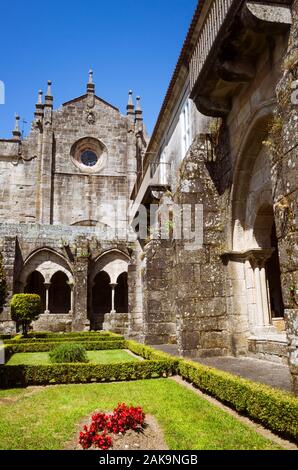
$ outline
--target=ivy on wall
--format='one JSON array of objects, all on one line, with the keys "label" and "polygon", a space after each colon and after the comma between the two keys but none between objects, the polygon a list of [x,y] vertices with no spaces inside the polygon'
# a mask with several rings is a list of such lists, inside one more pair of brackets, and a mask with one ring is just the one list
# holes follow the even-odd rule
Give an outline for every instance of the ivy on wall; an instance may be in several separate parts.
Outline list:
[{"label": "ivy on wall", "polygon": [[1,253],[0,254],[0,313],[2,312],[4,304],[6,299],[7,293],[7,287],[6,278],[3,265],[3,259]]}]

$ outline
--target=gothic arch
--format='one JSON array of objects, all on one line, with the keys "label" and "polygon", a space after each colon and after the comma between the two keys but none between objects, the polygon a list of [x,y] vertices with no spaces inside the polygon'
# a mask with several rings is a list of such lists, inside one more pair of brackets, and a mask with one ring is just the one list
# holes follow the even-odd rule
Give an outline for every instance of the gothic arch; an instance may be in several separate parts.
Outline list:
[{"label": "gothic arch", "polygon": [[98,272],[104,270],[110,277],[112,284],[116,284],[118,276],[124,272],[128,272],[128,267],[130,260],[129,256],[123,252],[117,249],[113,249],[106,252],[95,258],[91,275],[91,280],[92,282]]},{"label": "gothic arch", "polygon": [[249,220],[247,209],[249,203],[254,206],[254,211],[256,214],[258,207],[265,203],[271,203],[272,194],[271,193],[271,177],[269,182],[268,173],[267,174],[267,181],[263,189],[258,195],[256,190],[254,195],[250,196],[255,200],[248,200],[252,178],[252,174],[258,158],[266,153],[267,157],[267,162],[270,163],[264,144],[268,136],[268,127],[273,114],[274,104],[271,102],[262,106],[255,114],[249,126],[240,148],[235,166],[232,191],[231,195],[232,217],[232,245],[234,252],[243,249],[243,243],[248,221],[249,229],[253,224],[253,220]]},{"label": "gothic arch", "polygon": [[42,274],[46,283],[50,283],[52,277],[56,272],[61,271],[67,276],[69,283],[74,284],[74,279],[68,261],[64,257],[53,250],[48,248],[41,248],[30,254],[25,261],[23,268],[20,275],[20,283],[24,286],[28,278],[33,271],[37,271]]}]

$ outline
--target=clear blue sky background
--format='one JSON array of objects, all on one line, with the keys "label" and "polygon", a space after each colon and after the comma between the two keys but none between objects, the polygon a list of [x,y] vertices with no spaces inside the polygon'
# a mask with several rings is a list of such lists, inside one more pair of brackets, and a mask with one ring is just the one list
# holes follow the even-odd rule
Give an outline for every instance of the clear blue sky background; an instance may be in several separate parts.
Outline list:
[{"label": "clear blue sky background", "polygon": [[132,89],[136,95],[141,95],[146,124],[150,133],[153,128],[198,0],[54,0],[50,1],[24,0],[1,0],[0,11],[1,22],[0,37],[0,80],[4,81],[6,88],[6,103],[0,106],[0,137],[10,137],[14,121],[14,114],[19,113],[28,123],[25,127],[25,133],[29,132],[39,88],[45,91],[47,79],[51,79],[53,83],[54,106],[58,107],[64,102],[85,93],[89,67],[93,68],[97,95],[110,102],[125,112],[128,89]]}]

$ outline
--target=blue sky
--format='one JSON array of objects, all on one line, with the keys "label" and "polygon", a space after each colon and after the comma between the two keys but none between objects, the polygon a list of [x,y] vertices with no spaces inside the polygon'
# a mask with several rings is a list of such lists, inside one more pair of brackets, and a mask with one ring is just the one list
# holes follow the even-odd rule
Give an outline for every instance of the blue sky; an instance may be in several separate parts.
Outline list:
[{"label": "blue sky", "polygon": [[46,1],[34,0],[1,0],[0,11],[1,18],[0,41],[0,78],[5,84],[6,89],[5,104],[0,106],[0,138],[10,137],[14,121],[14,114],[19,113],[28,123],[25,127],[25,134],[29,131],[33,115],[38,89],[46,90],[46,80],[51,79],[53,83],[54,106],[58,107],[64,102],[85,93],[89,67],[93,68],[97,95],[125,111],[128,90],[132,89],[136,95],[141,95],[145,119],[149,131],[152,131],[154,125],[198,0],[59,0]]}]

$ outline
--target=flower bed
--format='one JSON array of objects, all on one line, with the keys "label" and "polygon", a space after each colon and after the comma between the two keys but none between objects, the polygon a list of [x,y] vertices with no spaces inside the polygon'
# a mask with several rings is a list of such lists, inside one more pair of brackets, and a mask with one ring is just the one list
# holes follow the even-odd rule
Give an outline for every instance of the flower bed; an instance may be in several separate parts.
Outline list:
[{"label": "flower bed", "polygon": [[113,446],[113,442],[112,435],[120,434],[124,435],[127,431],[132,430],[140,433],[145,426],[145,415],[141,407],[128,407],[125,403],[117,405],[112,414],[98,413],[93,415],[91,424],[89,426],[85,425],[83,430],[80,434],[79,438],[79,442],[83,449],[89,449],[93,447],[104,450],[107,450]]}]

